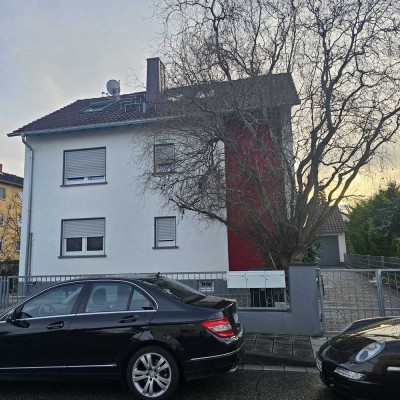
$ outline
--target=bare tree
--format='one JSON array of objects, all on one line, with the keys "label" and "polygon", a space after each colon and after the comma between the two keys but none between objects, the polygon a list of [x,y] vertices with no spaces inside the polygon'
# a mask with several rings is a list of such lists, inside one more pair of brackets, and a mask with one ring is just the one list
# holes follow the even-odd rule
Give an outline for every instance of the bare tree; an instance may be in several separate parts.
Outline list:
[{"label": "bare tree", "polygon": [[[157,14],[164,23],[162,54],[168,68],[169,85],[162,109],[176,118],[173,123],[160,119],[159,133],[147,138],[141,160],[146,160],[153,151],[154,143],[175,143],[174,168],[154,176],[153,166],[144,163],[144,187],[160,193],[167,204],[182,211],[191,210],[207,219],[220,221],[255,245],[267,264],[271,255],[283,269],[292,261],[301,261],[316,237],[320,226],[329,217],[333,207],[348,196],[350,185],[366,165],[375,157],[382,146],[393,141],[400,125],[400,3],[390,0],[290,0],[159,0],[156,5]],[[297,101],[279,101],[290,97],[286,85],[276,88],[277,77],[292,75],[300,97],[290,117],[290,109]]]},{"label": "bare tree", "polygon": [[1,265],[15,262],[19,259],[19,250],[21,234],[21,226],[22,204],[20,196],[21,191],[10,186],[7,186],[6,191],[6,200],[0,210],[0,239],[1,243],[0,260]]}]

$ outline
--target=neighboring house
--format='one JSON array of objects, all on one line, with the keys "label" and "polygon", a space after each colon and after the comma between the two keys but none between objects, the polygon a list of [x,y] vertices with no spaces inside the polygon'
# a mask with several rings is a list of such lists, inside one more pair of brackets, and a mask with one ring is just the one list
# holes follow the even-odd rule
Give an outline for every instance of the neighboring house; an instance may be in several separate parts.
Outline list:
[{"label": "neighboring house", "polygon": [[[148,59],[147,72],[147,91],[126,95],[79,100],[13,132],[8,136],[20,136],[26,145],[25,168],[25,190],[27,194],[23,207],[23,221],[20,268],[20,275],[119,273],[170,271],[214,271],[252,267],[248,246],[237,237],[228,233],[225,226],[217,223],[209,224],[202,223],[187,212],[183,215],[165,211],[161,199],[154,195],[143,196],[137,182],[140,172],[132,161],[139,154],[131,143],[132,137],[146,137],[157,134],[159,119],[168,119],[171,125],[177,123],[175,107],[181,97],[193,91],[212,96],[214,91],[207,86],[202,93],[197,86],[166,90],[163,86],[164,67],[158,58]],[[264,98],[263,106],[280,108],[286,122],[286,129],[290,133],[290,108],[299,101],[290,73],[258,77],[257,87]],[[168,172],[172,169],[174,143],[155,143],[152,160],[155,174]],[[249,108],[255,107],[258,96],[254,95],[246,99]],[[248,80],[234,81],[234,87],[241,91]],[[224,91],[229,83],[215,83],[216,91]]]},{"label": "neighboring house", "polygon": [[9,268],[12,263],[19,260],[20,251],[22,202],[23,178],[3,172],[3,165],[0,163],[0,270],[4,272],[3,269]]},{"label": "neighboring house", "polygon": [[318,230],[318,241],[319,245],[318,249],[319,263],[322,266],[338,266],[344,264],[344,259],[346,251],[345,233],[347,228],[342,215],[338,207],[335,207],[332,213],[328,219]]}]

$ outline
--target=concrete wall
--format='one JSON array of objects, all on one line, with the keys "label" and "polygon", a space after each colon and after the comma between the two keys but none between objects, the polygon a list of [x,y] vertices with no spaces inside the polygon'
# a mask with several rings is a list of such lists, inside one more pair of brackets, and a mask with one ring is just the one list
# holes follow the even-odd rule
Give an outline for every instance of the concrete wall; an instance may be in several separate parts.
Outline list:
[{"label": "concrete wall", "polygon": [[[223,224],[204,224],[187,212],[183,217],[173,212],[163,209],[163,203],[159,197],[153,194],[141,195],[142,189],[137,182],[142,170],[133,162],[137,157],[137,149],[132,146],[132,137],[152,133],[140,127],[80,132],[27,137],[34,150],[32,217],[32,236],[31,275],[88,274],[182,271],[215,271],[228,270],[227,232]],[[106,227],[105,236],[105,257],[90,258],[86,257],[72,258],[60,258],[61,220],[78,218],[105,218]],[[106,147],[106,184],[74,186],[63,186],[63,151],[67,150],[100,147]],[[154,216],[177,216],[177,249],[154,249]],[[20,269],[20,276],[25,274],[25,266],[27,237],[27,198],[30,172],[29,151],[27,151],[25,161],[26,190],[24,196]]]},{"label": "concrete wall", "polygon": [[290,299],[291,309],[288,311],[240,311],[239,316],[247,332],[258,332],[297,335],[307,335],[316,336],[321,335],[320,315],[318,303],[318,288],[316,280],[316,265],[312,264],[299,264],[289,266],[289,275]]}]

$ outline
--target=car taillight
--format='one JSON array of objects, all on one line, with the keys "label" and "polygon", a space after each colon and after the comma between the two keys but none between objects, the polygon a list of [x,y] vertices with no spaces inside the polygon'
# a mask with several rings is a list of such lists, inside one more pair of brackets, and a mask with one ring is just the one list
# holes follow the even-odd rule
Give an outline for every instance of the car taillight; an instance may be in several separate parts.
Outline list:
[{"label": "car taillight", "polygon": [[229,321],[226,317],[219,319],[207,320],[202,323],[203,327],[215,335],[222,338],[229,338],[235,336],[235,334]]}]

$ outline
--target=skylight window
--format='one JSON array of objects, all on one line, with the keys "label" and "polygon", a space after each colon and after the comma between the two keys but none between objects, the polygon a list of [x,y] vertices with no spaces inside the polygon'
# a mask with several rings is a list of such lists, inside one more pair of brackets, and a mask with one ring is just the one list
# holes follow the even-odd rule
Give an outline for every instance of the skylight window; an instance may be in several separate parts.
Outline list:
[{"label": "skylight window", "polygon": [[85,108],[81,111],[86,112],[94,112],[101,111],[110,106],[110,105],[114,103],[111,101],[106,101],[108,102],[101,101],[103,102],[96,102],[90,103],[88,107]]}]

